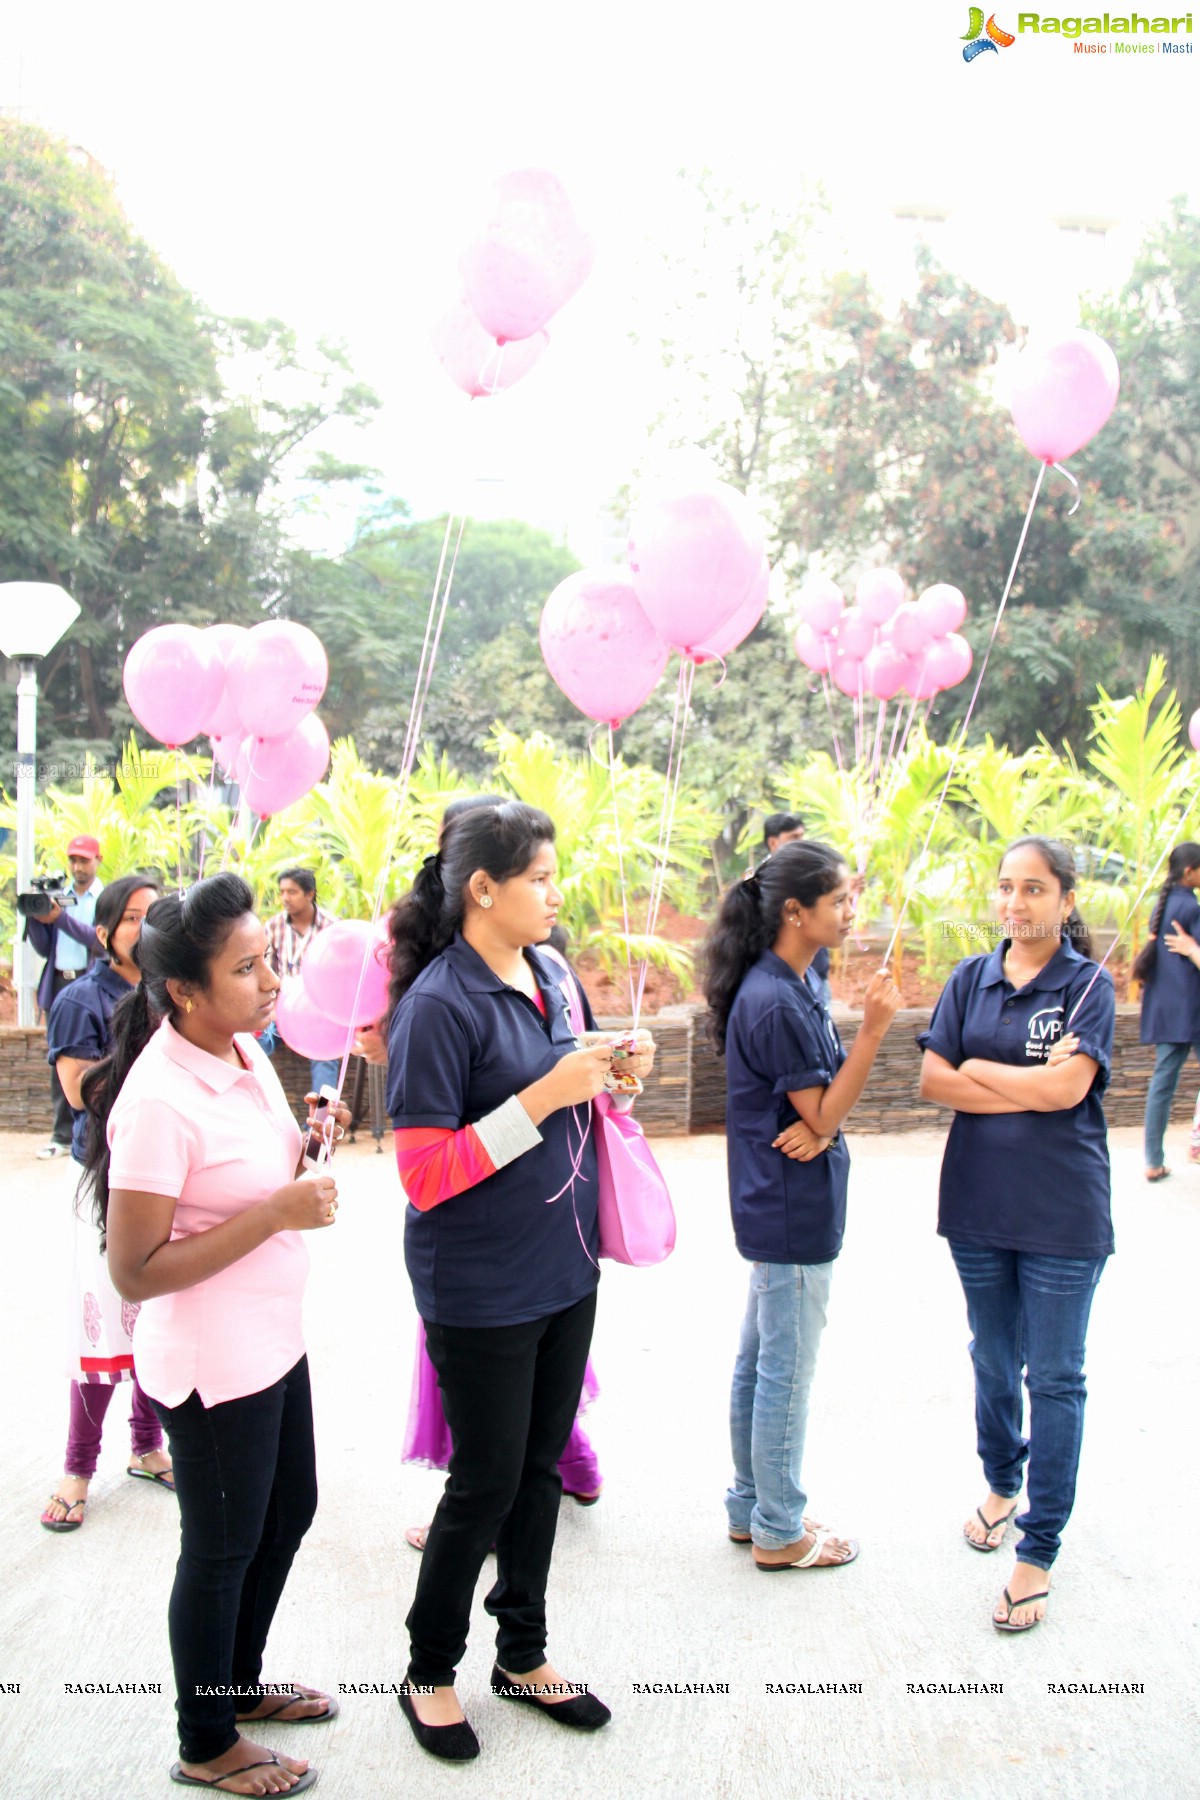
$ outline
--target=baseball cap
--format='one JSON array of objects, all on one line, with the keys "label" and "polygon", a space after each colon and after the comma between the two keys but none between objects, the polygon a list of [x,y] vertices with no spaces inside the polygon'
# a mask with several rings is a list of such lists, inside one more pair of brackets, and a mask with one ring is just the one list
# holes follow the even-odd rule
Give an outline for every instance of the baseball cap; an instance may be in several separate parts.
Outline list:
[{"label": "baseball cap", "polygon": [[97,839],[89,835],[78,835],[71,840],[67,847],[67,853],[68,857],[76,855],[83,856],[99,860],[101,855],[101,847]]}]

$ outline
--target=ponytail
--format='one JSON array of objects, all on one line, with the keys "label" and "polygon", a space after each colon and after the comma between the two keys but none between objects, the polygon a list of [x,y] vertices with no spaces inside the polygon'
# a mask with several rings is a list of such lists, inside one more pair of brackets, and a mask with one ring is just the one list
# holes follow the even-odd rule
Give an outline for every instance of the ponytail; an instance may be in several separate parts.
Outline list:
[{"label": "ponytail", "polygon": [[467,798],[446,808],[438,854],[426,857],[409,892],[397,901],[389,918],[390,966],[389,1008],[392,1012],[423,970],[449,945],[464,924],[468,881],[481,868],[497,883],[507,880],[527,869],[541,844],[554,842],[555,824],[544,811],[518,801],[482,796]]},{"label": "ponytail", "polygon": [[836,887],[846,863],[836,850],[822,843],[805,840],[788,842],[761,863],[749,876],[733,885],[725,895],[704,949],[704,990],[710,1011],[709,1029],[717,1051],[724,1053],[729,1016],[739,987],[761,954],[775,942],[784,901],[792,898],[807,909]]},{"label": "ponytail", "polygon": [[91,1193],[95,1223],[100,1228],[102,1249],[107,1226],[109,1150],[106,1125],[117,1096],[132,1065],[152,1038],[159,1022],[151,1008],[144,980],[140,983],[117,1004],[110,1021],[111,1045],[108,1055],[87,1069],[81,1081],[81,1098],[87,1115],[84,1166],[80,1193]]},{"label": "ponytail", "polygon": [[1200,844],[1190,841],[1185,841],[1173,847],[1169,858],[1167,876],[1160,889],[1150,917],[1147,940],[1131,966],[1130,975],[1141,984],[1153,978],[1156,966],[1156,943],[1167,901],[1172,889],[1180,883],[1186,870],[1200,867]]}]

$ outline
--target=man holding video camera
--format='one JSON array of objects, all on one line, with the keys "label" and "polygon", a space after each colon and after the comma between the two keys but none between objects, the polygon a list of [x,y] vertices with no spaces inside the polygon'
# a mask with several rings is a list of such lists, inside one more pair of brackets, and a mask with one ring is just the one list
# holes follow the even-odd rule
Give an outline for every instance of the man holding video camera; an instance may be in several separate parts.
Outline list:
[{"label": "man holding video camera", "polygon": [[[46,1017],[57,994],[89,968],[100,950],[93,923],[96,898],[104,886],[96,874],[101,855],[100,843],[90,835],[73,837],[66,850],[71,883],[46,877],[34,881],[32,893],[20,895],[18,904],[24,920],[26,938],[46,961],[37,990],[38,1005]],[[73,1115],[53,1064],[50,1071],[53,1120],[51,1141],[37,1153],[40,1160],[70,1155]]]}]

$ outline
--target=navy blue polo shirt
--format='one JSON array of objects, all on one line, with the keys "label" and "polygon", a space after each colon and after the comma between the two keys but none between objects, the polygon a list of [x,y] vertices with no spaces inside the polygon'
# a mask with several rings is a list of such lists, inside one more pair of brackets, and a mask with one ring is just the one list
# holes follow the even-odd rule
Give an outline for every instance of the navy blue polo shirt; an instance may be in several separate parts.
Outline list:
[{"label": "navy blue polo shirt", "polygon": [[808,1162],[795,1161],[771,1146],[777,1134],[800,1117],[787,1097],[790,1092],[829,1085],[846,1056],[811,966],[803,978],[771,950],[764,952],[742,981],[731,1008],[726,1035],[727,1097],[727,1156],[731,1210],[737,1249],[748,1261],[813,1265],[833,1260],[842,1249],[850,1155],[840,1132],[825,1152]]},{"label": "navy blue polo shirt", "polygon": [[1190,935],[1200,941],[1200,907],[1191,888],[1178,884],[1168,893],[1162,918],[1156,935],[1153,970],[1144,987],[1140,1023],[1140,1040],[1147,1044],[1169,1043],[1190,1044],[1200,1043],[1200,973],[1190,959],[1168,950],[1166,940],[1172,923],[1176,922]]},{"label": "navy blue polo shirt", "polygon": [[[575,1117],[585,1123],[585,1108],[563,1108],[548,1115],[539,1126],[543,1143],[467,1190],[423,1213],[410,1204],[406,1211],[405,1256],[419,1314],[426,1321],[451,1326],[491,1327],[522,1323],[559,1312],[585,1298],[597,1286],[598,1235],[596,1157],[589,1133],[572,1193],[568,1187],[579,1143]],[[546,1005],[546,1019],[526,995],[502,981],[460,935],[420,975],[394,1012],[389,1033],[387,1106],[395,1128],[457,1128],[476,1122],[546,1073],[576,1047],[559,968],[533,948],[525,951]],[[593,1019],[583,995],[587,1025]]]},{"label": "navy blue polo shirt", "polygon": [[[62,989],[52,1003],[47,1022],[47,1060],[53,1064],[60,1055],[93,1063],[107,1055],[111,1045],[110,1020],[116,1004],[133,990],[105,960],[97,960],[86,973]],[[85,1158],[87,1113],[73,1107],[72,1157],[81,1164]]]},{"label": "navy blue polo shirt", "polygon": [[1112,976],[1064,942],[1043,970],[1019,991],[1005,977],[1007,940],[990,953],[965,959],[953,972],[918,1043],[957,1067],[972,1057],[1026,1068],[1046,1060],[1053,1042],[1068,1030],[1080,1038],[1079,1050],[1099,1066],[1089,1092],[1075,1107],[1047,1113],[1029,1111],[990,1115],[955,1112],[945,1149],[940,1180],[938,1232],[949,1239],[996,1248],[1076,1258],[1100,1257],[1113,1252],[1107,1136],[1101,1097],[1110,1073],[1115,1010]]}]

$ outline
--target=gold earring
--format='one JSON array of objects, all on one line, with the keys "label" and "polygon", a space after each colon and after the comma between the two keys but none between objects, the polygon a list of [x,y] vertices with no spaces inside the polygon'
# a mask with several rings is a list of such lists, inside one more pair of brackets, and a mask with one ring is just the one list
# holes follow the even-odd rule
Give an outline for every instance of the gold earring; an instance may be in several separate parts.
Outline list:
[{"label": "gold earring", "polygon": [[482,908],[487,909],[492,906],[492,899],[486,893],[480,896],[479,903]]},{"label": "gold earring", "polygon": [[184,1009],[186,1013],[190,1015],[193,1010],[193,1001],[189,998],[186,1000]]}]

